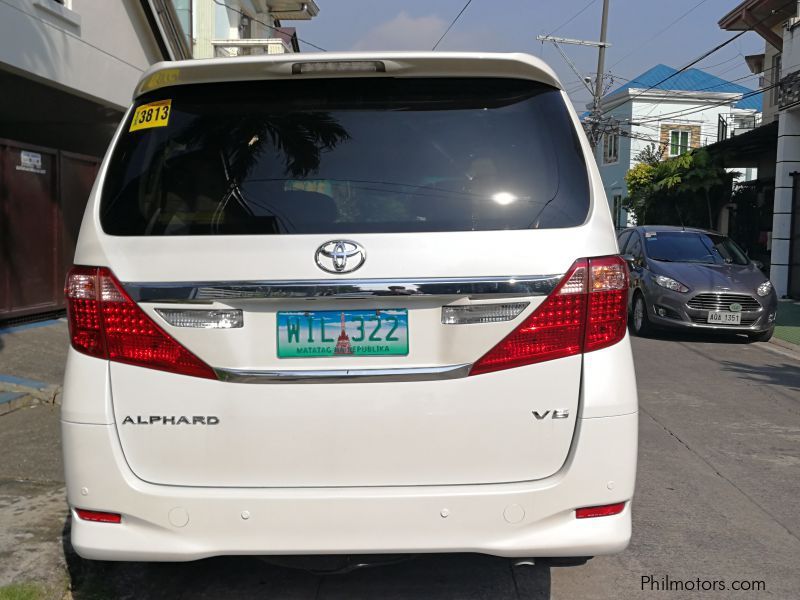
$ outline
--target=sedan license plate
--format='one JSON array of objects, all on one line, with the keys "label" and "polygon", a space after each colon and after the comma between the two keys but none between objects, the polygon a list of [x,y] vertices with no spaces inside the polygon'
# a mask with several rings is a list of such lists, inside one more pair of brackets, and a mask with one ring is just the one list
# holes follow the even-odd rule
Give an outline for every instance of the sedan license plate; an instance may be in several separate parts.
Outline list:
[{"label": "sedan license plate", "polygon": [[369,310],[313,311],[277,312],[277,352],[279,358],[303,358],[345,356],[403,356],[408,354],[408,313],[406,309],[375,309]]},{"label": "sedan license plate", "polygon": [[741,324],[741,313],[724,311],[714,311],[708,313],[707,322],[715,324],[736,325]]}]

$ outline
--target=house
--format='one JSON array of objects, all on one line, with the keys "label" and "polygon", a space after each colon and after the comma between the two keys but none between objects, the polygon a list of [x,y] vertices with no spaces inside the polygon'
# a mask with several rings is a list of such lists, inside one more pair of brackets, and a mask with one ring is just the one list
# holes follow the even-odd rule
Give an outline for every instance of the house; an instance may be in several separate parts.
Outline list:
[{"label": "house", "polygon": [[149,0],[4,0],[0,2],[0,194],[0,320],[63,309],[63,285],[66,270],[72,262],[76,238],[86,202],[101,159],[116,128],[130,102],[133,88],[145,70],[155,62],[180,57],[159,31],[162,15]]},{"label": "house", "polygon": [[764,53],[744,57],[753,74],[761,75],[760,86],[763,91],[763,126],[745,136],[721,142],[717,146],[729,165],[761,163],[756,189],[756,204],[760,211],[754,216],[761,221],[762,236],[771,280],[779,297],[800,298],[800,196],[798,191],[800,166],[800,39],[798,5],[780,0],[744,0],[718,21],[721,28],[730,31],[753,30],[764,39]]},{"label": "house", "polygon": [[765,90],[763,98],[763,123],[768,124],[778,119],[778,82],[780,81],[783,61],[783,24],[796,13],[796,6],[783,0],[745,0],[730,11],[719,22],[720,29],[735,32],[753,30],[764,39],[764,52],[744,57],[746,62],[752,73],[760,75],[759,87]]},{"label": "house", "polygon": [[171,0],[180,19],[181,27],[192,50],[192,57],[197,58],[230,57],[247,55],[288,53],[301,51],[295,29],[281,26],[283,21],[303,21],[313,19],[320,11],[314,0],[303,2],[295,0],[228,0],[222,3],[211,0]]},{"label": "house", "polygon": [[676,156],[690,149],[704,146],[717,141],[721,129],[728,135],[737,135],[754,128],[760,123],[761,102],[760,93],[695,68],[681,71],[660,63],[603,97],[601,103],[605,132],[600,139],[596,151],[597,162],[616,225],[624,228],[629,218],[621,205],[627,194],[625,174],[635,164],[638,153],[652,143],[663,149],[665,158]]},{"label": "house", "polygon": [[101,160],[115,130],[130,103],[134,87],[147,68],[155,62],[190,58],[300,51],[294,29],[281,27],[281,20],[307,20],[319,13],[315,1],[268,0],[151,0],[0,0],[0,211],[0,322],[62,310],[64,276],[71,263],[85,205]]}]

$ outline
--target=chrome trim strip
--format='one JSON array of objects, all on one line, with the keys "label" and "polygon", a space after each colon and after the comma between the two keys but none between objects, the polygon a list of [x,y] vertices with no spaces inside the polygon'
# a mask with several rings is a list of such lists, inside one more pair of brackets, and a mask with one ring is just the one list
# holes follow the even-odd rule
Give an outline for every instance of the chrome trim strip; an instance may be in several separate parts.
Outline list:
[{"label": "chrome trim strip", "polygon": [[438,367],[371,369],[298,370],[275,370],[263,371],[215,368],[215,372],[221,381],[236,383],[266,384],[301,383],[344,383],[422,381],[444,380],[462,378],[468,375],[472,364],[460,364]]},{"label": "chrome trim strip", "polygon": [[233,299],[290,299],[329,298],[350,299],[384,297],[422,297],[443,296],[481,298],[508,298],[546,296],[553,290],[562,278],[563,273],[536,276],[482,277],[458,278],[300,280],[211,282],[145,283],[123,283],[126,292],[137,302],[190,303],[208,303]]}]

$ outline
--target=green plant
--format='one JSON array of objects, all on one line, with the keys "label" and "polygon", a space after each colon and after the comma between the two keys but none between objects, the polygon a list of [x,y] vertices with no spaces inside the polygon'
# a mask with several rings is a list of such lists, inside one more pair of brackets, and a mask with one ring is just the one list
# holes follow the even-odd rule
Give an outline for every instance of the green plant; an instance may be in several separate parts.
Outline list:
[{"label": "green plant", "polygon": [[0,600],[42,600],[47,597],[46,590],[40,585],[29,583],[13,584],[0,587]]},{"label": "green plant", "polygon": [[628,194],[626,208],[635,215],[638,224],[669,224],[715,228],[716,222],[715,216],[730,197],[730,184],[739,173],[729,173],[703,148],[695,149],[665,161],[658,159],[663,153],[651,148],[637,154],[637,160],[642,159],[626,175]]}]

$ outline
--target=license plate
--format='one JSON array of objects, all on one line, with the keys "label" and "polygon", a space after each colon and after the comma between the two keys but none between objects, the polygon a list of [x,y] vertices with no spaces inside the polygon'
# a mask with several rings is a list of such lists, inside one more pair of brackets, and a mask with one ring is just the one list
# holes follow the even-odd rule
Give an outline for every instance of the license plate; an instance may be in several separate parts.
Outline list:
[{"label": "license plate", "polygon": [[345,356],[403,356],[408,354],[408,314],[406,309],[375,309],[367,310],[277,312],[277,350],[279,358],[303,358]]},{"label": "license plate", "polygon": [[709,323],[735,325],[741,324],[741,313],[736,312],[718,311],[710,312],[709,311],[707,321]]}]

